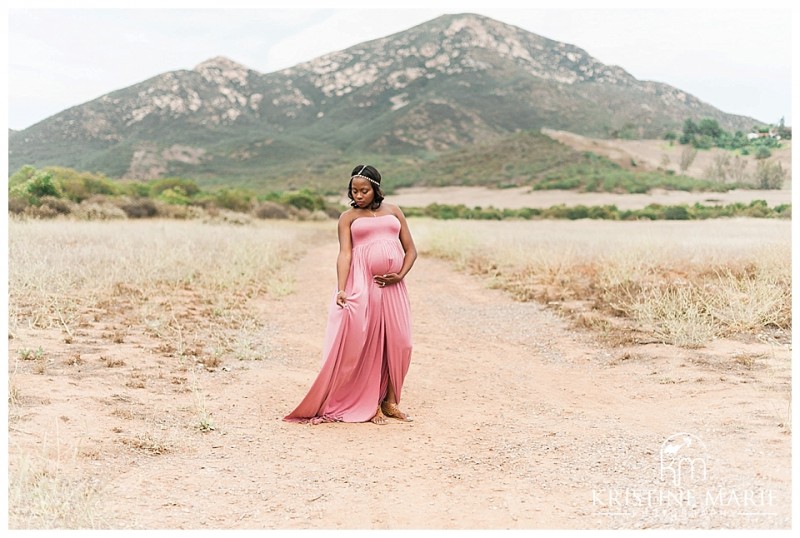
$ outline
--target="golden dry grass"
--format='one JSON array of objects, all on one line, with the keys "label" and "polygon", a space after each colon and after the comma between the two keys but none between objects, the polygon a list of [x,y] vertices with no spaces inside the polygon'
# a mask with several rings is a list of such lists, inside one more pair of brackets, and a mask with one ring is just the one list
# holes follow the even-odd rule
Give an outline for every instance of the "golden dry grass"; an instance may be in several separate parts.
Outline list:
[{"label": "golden dry grass", "polygon": [[[216,368],[228,360],[263,360],[269,353],[262,319],[249,300],[290,293],[294,282],[288,267],[318,236],[320,226],[310,223],[260,222],[242,226],[185,221],[121,221],[105,222],[13,220],[9,224],[9,356],[16,359],[9,366],[8,400],[10,428],[29,427],[25,416],[37,398],[25,394],[31,385],[20,386],[19,377],[34,375],[57,376],[99,367],[118,377],[120,385],[133,390],[158,391],[171,377],[182,385],[187,380],[176,375],[189,371],[191,388],[176,387],[191,392],[192,407],[177,411],[169,424],[156,415],[139,420],[130,409],[116,409],[116,413],[134,422],[129,429],[113,430],[124,449],[149,456],[168,453],[183,441],[184,430],[207,432],[216,428],[206,407],[203,389],[195,375],[195,367]],[[77,471],[63,455],[74,451],[73,459],[97,458],[98,447],[60,446],[54,456],[52,447],[42,441],[42,454],[9,446],[9,523],[12,528],[102,528],[95,514],[97,478]],[[144,365],[141,354],[131,354],[129,349],[153,348],[156,363]],[[80,349],[92,354],[94,348],[102,354],[82,359]]]},{"label": "golden dry grass", "polygon": [[493,285],[504,289],[522,301],[536,300],[564,311],[581,326],[601,331],[609,340],[624,343],[654,341],[686,347],[700,347],[715,338],[778,328],[788,330],[791,325],[791,223],[754,219],[737,219],[694,222],[648,222],[558,221],[513,222],[437,221],[420,219],[413,224],[422,252],[450,260],[464,270],[488,276]]},{"label": "golden dry grass", "polygon": [[[221,350],[242,345],[243,335],[257,328],[258,323],[243,307],[249,298],[259,294],[284,294],[291,290],[292,278],[283,268],[315,233],[313,225],[306,226],[272,222],[241,226],[178,221],[92,222],[30,220],[9,222],[9,330],[12,336],[21,327],[39,329],[58,327],[63,333],[65,343],[71,343],[76,332],[94,323],[111,320],[118,322],[104,332],[104,338],[118,344],[124,343],[133,327],[144,327],[149,333],[160,337],[180,356],[191,354],[189,343],[193,335],[187,333],[188,319],[213,317],[214,339]],[[248,353],[241,349],[237,354],[244,358]]]},{"label": "golden dry grass", "polygon": [[93,507],[97,494],[92,484],[80,480],[75,481],[62,474],[47,469],[43,463],[26,459],[9,468],[9,528],[27,528],[44,529],[67,528],[97,528],[93,512]]}]

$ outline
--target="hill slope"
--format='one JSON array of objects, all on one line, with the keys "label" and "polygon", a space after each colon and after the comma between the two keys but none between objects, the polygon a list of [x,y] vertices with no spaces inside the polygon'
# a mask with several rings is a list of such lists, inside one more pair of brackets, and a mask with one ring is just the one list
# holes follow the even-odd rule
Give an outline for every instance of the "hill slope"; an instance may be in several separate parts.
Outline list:
[{"label": "hill slope", "polygon": [[473,14],[446,15],[399,33],[329,54],[284,70],[264,75],[223,57],[213,58],[190,70],[168,72],[69,109],[9,137],[9,167],[12,172],[24,164],[64,166],[102,172],[116,177],[151,178],[177,174],[195,177],[206,183],[248,184],[253,186],[324,183],[346,174],[354,162],[367,161],[388,165],[429,163],[441,154],[494,141],[515,132],[553,128],[589,136],[608,137],[623,133],[652,138],[679,127],[686,118],[715,118],[726,130],[749,129],[757,120],[724,113],[669,85],[637,80],[620,67],[604,65],[576,46],[553,41],[513,26]]}]

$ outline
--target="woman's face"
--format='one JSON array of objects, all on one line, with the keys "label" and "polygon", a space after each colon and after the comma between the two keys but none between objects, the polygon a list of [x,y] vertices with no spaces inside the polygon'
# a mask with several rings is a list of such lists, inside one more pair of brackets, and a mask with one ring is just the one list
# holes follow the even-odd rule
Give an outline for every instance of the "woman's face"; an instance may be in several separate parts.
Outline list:
[{"label": "woman's face", "polygon": [[359,177],[355,177],[352,181],[352,196],[359,208],[369,207],[373,201],[375,195],[372,184],[369,180]]}]

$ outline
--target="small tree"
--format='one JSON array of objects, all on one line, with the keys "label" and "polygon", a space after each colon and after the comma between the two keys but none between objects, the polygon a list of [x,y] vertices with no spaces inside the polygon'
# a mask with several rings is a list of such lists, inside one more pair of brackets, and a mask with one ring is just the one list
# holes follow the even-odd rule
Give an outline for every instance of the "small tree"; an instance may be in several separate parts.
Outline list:
[{"label": "small tree", "polygon": [[749,174],[747,172],[747,161],[738,155],[735,155],[729,164],[728,169],[730,179],[735,183],[742,184],[749,182],[750,178]]},{"label": "small tree", "polygon": [[755,178],[757,186],[763,189],[781,189],[787,176],[787,171],[783,169],[781,163],[767,160],[762,160],[757,163]]},{"label": "small tree", "polygon": [[680,163],[680,169],[681,173],[685,173],[691,165],[695,159],[698,150],[691,146],[685,146],[681,154]]},{"label": "small tree", "polygon": [[707,179],[721,183],[726,183],[729,173],[729,169],[731,162],[730,155],[726,152],[714,154],[713,163],[711,166],[706,172]]},{"label": "small tree", "polygon": [[698,132],[699,134],[708,136],[712,139],[717,139],[721,137],[724,133],[724,132],[716,120],[708,118],[701,120],[698,126]]}]

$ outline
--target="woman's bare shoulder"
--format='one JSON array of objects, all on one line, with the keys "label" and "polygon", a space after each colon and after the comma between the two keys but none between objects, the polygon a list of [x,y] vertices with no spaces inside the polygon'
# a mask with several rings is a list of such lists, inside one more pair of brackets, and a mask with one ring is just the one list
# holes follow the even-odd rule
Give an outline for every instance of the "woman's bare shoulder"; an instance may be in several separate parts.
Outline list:
[{"label": "woman's bare shoulder", "polygon": [[355,216],[355,210],[352,208],[350,208],[341,213],[339,217],[339,222],[348,222],[353,220]]},{"label": "woman's bare shoulder", "polygon": [[398,205],[386,202],[383,202],[382,206],[383,205],[393,214],[397,216],[403,216],[403,213],[401,209]]}]

